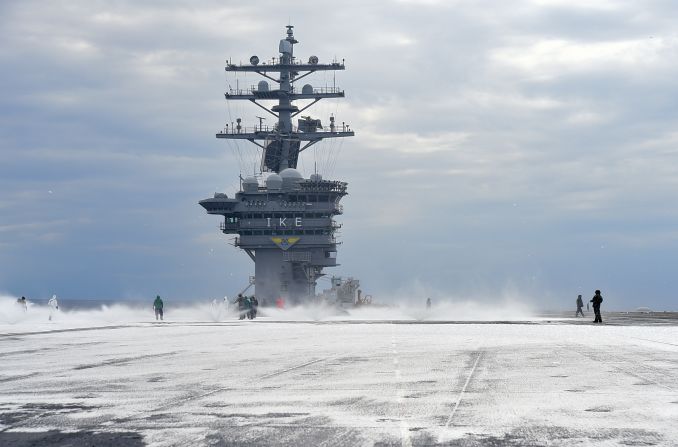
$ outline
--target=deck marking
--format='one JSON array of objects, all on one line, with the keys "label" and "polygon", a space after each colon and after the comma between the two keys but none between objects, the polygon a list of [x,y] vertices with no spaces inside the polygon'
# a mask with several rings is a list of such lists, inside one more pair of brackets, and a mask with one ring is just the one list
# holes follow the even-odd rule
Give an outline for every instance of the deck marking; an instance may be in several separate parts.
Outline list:
[{"label": "deck marking", "polygon": [[402,374],[399,365],[397,346],[397,342],[395,330],[395,327],[392,323],[391,328],[391,343],[393,356],[394,373],[396,380],[395,384],[396,388],[396,402],[398,406],[398,422],[400,431],[401,447],[412,447],[412,442],[408,422],[404,416],[404,391],[402,388]]},{"label": "deck marking", "polygon": [[467,377],[467,379],[459,395],[455,405],[450,414],[445,425],[445,429],[449,428],[449,426],[459,406],[465,392],[468,386],[476,368],[482,355],[482,352],[480,352],[477,357],[472,368],[471,369]]},{"label": "deck marking", "polygon": [[655,385],[673,392],[677,390],[660,382],[633,371],[630,371],[618,365],[619,363],[623,363],[625,367],[629,364],[636,367],[644,369],[652,373],[663,373],[663,371],[658,371],[639,362],[630,361],[618,355],[616,356],[608,355],[612,357],[609,361],[602,358],[599,353],[593,353],[589,352],[585,353],[569,348],[572,351],[585,357],[598,362],[603,363],[617,371]]},{"label": "deck marking", "polygon": [[338,357],[336,356],[330,356],[314,360],[298,365],[282,370],[267,374],[259,377],[260,380],[265,379],[291,371],[305,367],[319,362],[327,360],[331,358]]},{"label": "deck marking", "polygon": [[[177,399],[148,411],[145,413],[156,412],[173,406],[182,405],[193,400],[198,400],[231,389],[231,387],[220,387],[201,394],[193,396],[188,396],[181,399]],[[259,380],[267,379],[279,375],[317,363],[338,357],[340,355],[335,355],[313,360],[299,365],[294,366],[258,377]]]},{"label": "deck marking", "polygon": [[647,341],[655,343],[664,344],[674,346],[678,346],[678,344],[660,341],[642,338],[635,337],[631,337],[629,338],[640,340]]}]

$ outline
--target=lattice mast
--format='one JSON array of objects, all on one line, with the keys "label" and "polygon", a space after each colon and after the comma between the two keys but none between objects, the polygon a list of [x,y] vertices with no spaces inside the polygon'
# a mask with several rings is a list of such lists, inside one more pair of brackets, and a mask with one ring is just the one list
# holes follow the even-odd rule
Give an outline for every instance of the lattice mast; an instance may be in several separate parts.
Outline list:
[{"label": "lattice mast", "polygon": [[[252,56],[248,65],[236,65],[229,62],[225,68],[226,72],[254,72],[273,82],[273,88],[264,80],[248,89],[231,89],[225,94],[226,100],[247,100],[258,106],[277,119],[275,126],[263,126],[263,118],[259,117],[259,125],[249,128],[242,125],[242,118],[237,118],[236,123],[225,127],[224,131],[216,134],[216,138],[235,139],[245,139],[262,148],[261,171],[278,173],[287,168],[296,168],[300,153],[323,139],[354,136],[354,132],[344,123],[337,125],[334,117],[330,116],[330,126],[323,127],[321,121],[307,116],[299,118],[296,128],[291,120],[324,98],[341,98],[345,96],[344,91],[334,86],[315,88],[308,84],[298,90],[296,83],[307,76],[318,71],[336,71],[345,69],[344,62],[333,62],[329,64],[320,64],[316,56],[311,56],[307,63],[300,63],[294,56],[294,45],[298,43],[293,34],[293,26],[287,25],[287,38],[279,41],[279,58],[274,58],[268,63],[260,63],[258,56]],[[293,103],[299,100],[313,100],[300,109]],[[278,101],[273,107],[268,107],[260,101]]]}]

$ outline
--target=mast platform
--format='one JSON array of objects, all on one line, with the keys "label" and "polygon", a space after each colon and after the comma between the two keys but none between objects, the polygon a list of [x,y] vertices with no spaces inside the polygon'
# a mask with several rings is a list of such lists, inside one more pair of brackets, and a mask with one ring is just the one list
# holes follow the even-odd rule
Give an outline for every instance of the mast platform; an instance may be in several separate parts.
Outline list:
[{"label": "mast platform", "polygon": [[264,126],[264,130],[259,130],[259,126],[248,130],[244,128],[240,132],[229,129],[216,134],[216,138],[236,139],[255,140],[275,140],[280,138],[301,141],[310,141],[323,139],[329,136],[334,137],[350,137],[355,135],[353,131],[335,131],[325,130],[313,132],[302,132],[290,134],[282,134],[272,129],[268,131]]}]

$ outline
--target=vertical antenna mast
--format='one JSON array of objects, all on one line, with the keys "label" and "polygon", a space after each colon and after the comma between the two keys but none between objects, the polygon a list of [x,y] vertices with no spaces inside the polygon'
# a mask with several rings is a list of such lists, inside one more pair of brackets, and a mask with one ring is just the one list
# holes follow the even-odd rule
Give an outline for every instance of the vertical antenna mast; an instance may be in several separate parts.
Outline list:
[{"label": "vertical antenna mast", "polygon": [[[262,122],[263,118],[259,116],[259,129],[254,126],[250,128],[246,127],[228,128],[217,134],[217,138],[236,139],[245,139],[262,148],[261,170],[277,173],[289,167],[296,168],[300,153],[314,144],[326,138],[332,138],[353,136],[354,132],[345,126],[339,131],[333,127],[323,127],[320,119],[314,119],[308,116],[298,118],[297,127],[293,126],[292,119],[324,98],[344,98],[344,91],[336,87],[335,78],[331,88],[314,88],[309,84],[304,85],[301,89],[295,88],[295,82],[317,71],[336,71],[345,69],[344,62],[333,62],[329,64],[320,64],[317,56],[311,56],[306,63],[297,61],[294,55],[294,45],[298,43],[293,34],[293,26],[288,24],[285,38],[279,41],[279,57],[268,64],[259,64],[260,60],[257,56],[252,56],[247,64],[234,65],[229,60],[225,68],[226,72],[254,72],[274,83],[270,85],[265,79],[249,89],[240,90],[238,83],[235,90],[231,89],[225,94],[226,100],[248,100],[272,115],[277,119],[277,124],[271,128],[263,129]],[[300,108],[293,103],[299,100],[310,100],[312,102]],[[261,101],[277,101],[271,108],[262,104]]]}]

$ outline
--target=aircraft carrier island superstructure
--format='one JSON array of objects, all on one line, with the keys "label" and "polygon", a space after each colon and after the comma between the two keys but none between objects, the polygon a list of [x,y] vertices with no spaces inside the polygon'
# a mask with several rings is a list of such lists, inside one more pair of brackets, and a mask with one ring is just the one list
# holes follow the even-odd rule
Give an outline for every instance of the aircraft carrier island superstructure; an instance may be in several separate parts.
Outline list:
[{"label": "aircraft carrier island superstructure", "polygon": [[[236,234],[235,245],[245,251],[255,263],[255,292],[260,302],[270,304],[280,297],[289,303],[302,303],[314,299],[317,280],[323,275],[323,268],[337,265],[337,242],[335,234],[339,226],[332,217],[343,213],[340,201],[347,193],[347,182],[325,180],[316,172],[306,179],[296,168],[300,153],[323,139],[354,136],[354,132],[344,123],[337,125],[334,116],[329,116],[329,126],[323,127],[321,120],[299,115],[323,98],[344,98],[344,92],[336,87],[314,88],[310,83],[298,88],[297,82],[314,72],[344,70],[344,61],[321,64],[316,56],[311,56],[306,63],[294,57],[294,45],[299,42],[294,38],[292,26],[287,26],[287,36],[279,42],[279,56],[261,64],[257,56],[252,56],[249,64],[233,64],[227,61],[226,72],[255,72],[265,78],[249,89],[232,89],[225,94],[227,100],[241,100],[250,101],[275,117],[276,124],[270,127],[263,125],[263,118],[253,127],[243,126],[241,117],[217,134],[217,138],[250,141],[262,150],[260,175],[241,178],[241,188],[232,199],[221,193],[216,193],[214,197],[200,201],[207,213],[225,216],[220,229],[226,234]],[[299,108],[293,103],[299,100],[311,101]],[[275,101],[272,107],[265,106],[264,101]],[[296,116],[297,126],[292,125]]]}]

